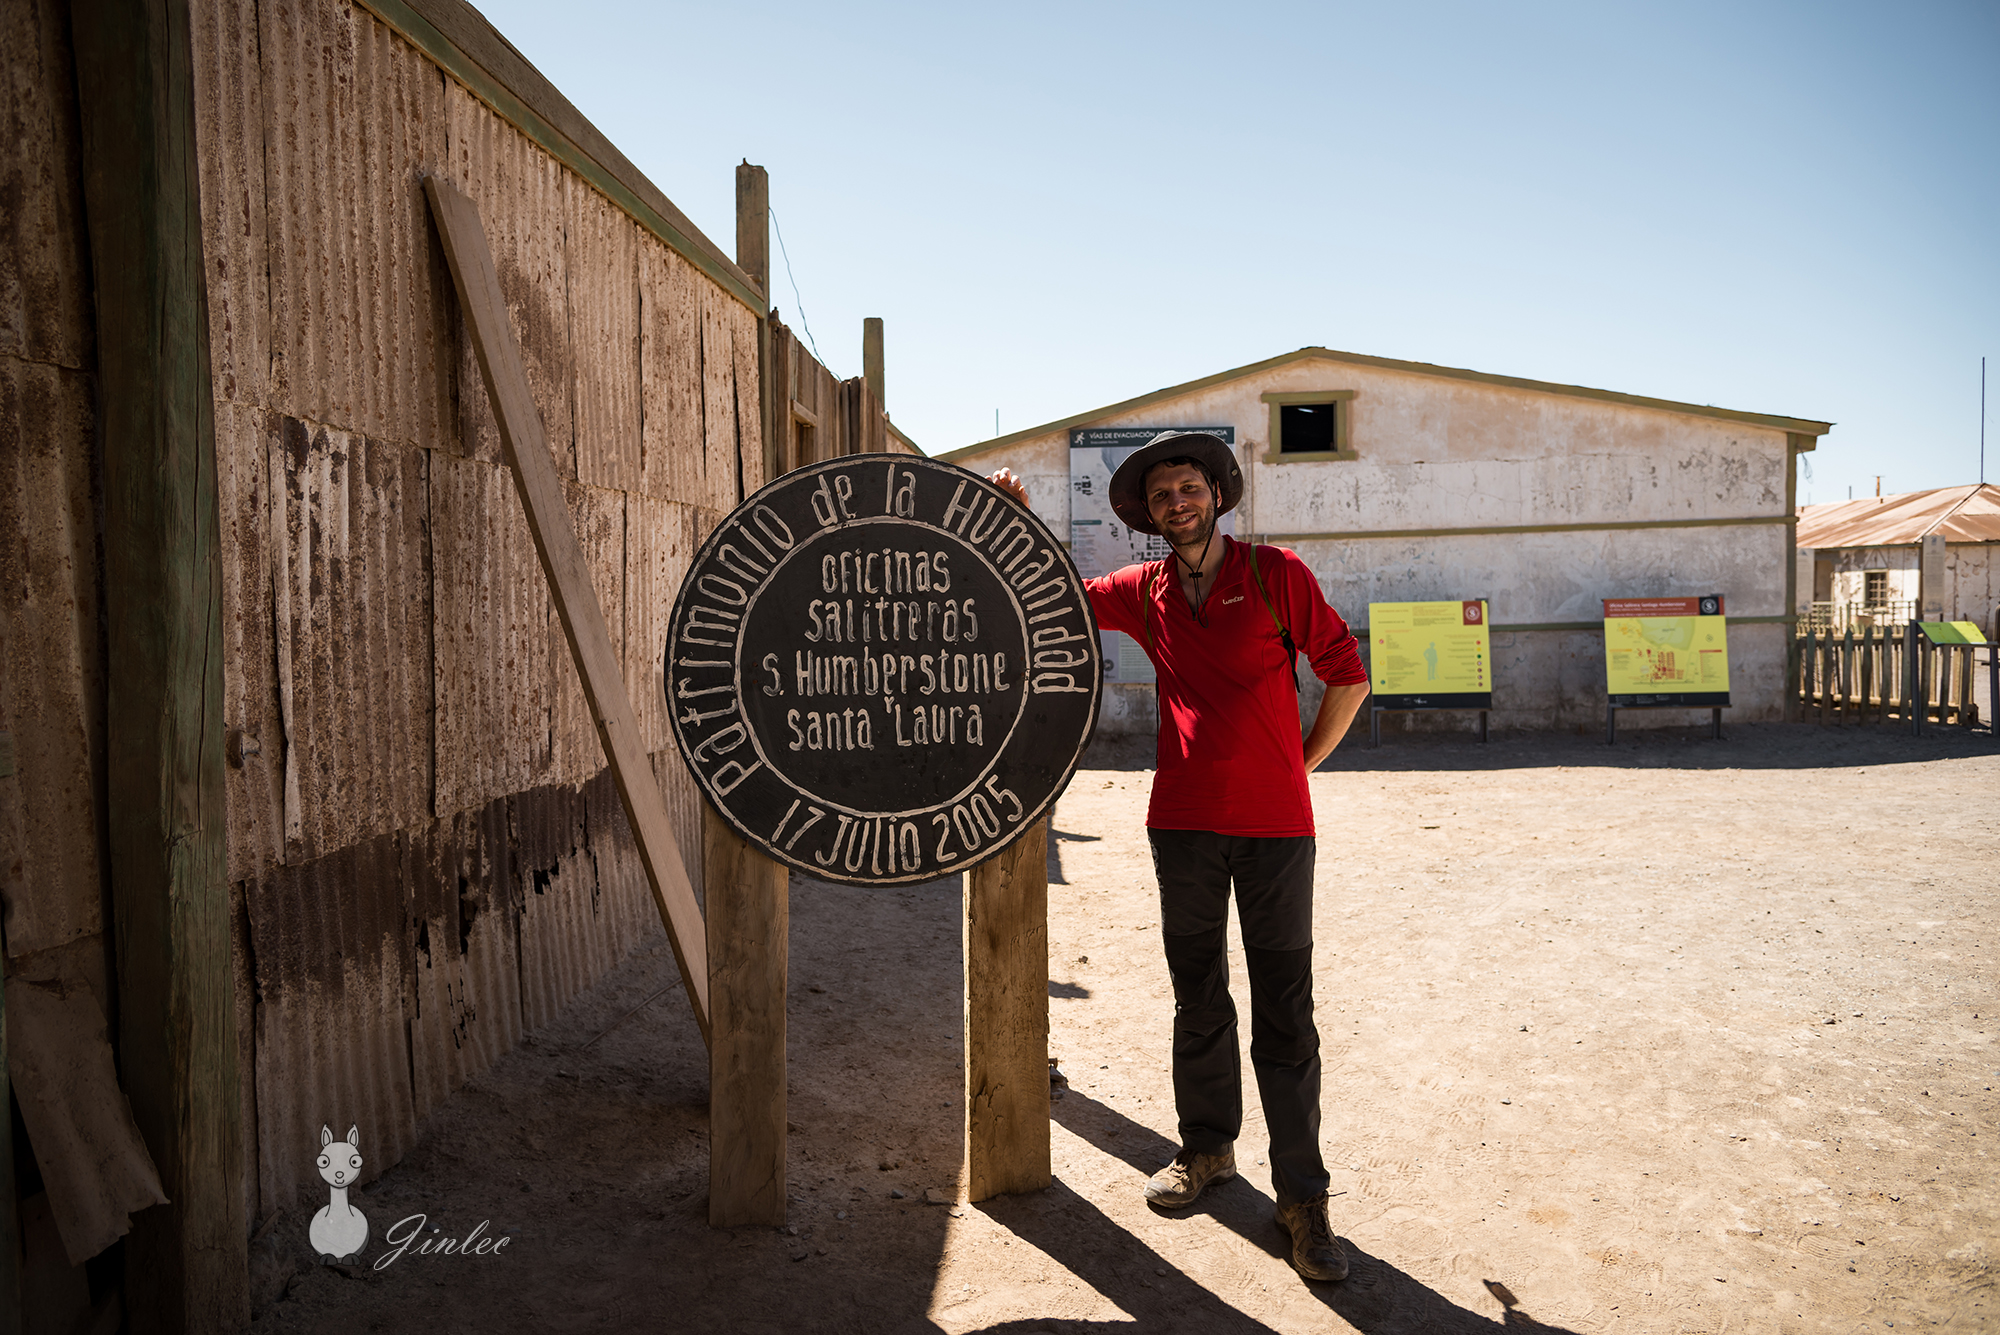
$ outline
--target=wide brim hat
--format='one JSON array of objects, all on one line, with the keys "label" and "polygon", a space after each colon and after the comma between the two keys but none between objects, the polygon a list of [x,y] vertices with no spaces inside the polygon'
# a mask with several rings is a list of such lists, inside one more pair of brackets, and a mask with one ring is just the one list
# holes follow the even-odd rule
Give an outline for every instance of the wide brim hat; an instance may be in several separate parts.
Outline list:
[{"label": "wide brim hat", "polygon": [[1159,536],[1145,503],[1144,483],[1147,472],[1156,464],[1166,460],[1185,457],[1200,460],[1218,491],[1216,516],[1232,511],[1242,498],[1245,483],[1232,448],[1219,437],[1206,431],[1170,430],[1159,434],[1117,466],[1110,484],[1110,503],[1119,520],[1132,530]]}]

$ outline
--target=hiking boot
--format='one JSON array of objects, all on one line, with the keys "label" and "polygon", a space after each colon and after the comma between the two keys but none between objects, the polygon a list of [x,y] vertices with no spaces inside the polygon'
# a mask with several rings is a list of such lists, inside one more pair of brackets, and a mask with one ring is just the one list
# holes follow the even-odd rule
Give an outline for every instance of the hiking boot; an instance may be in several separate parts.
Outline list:
[{"label": "hiking boot", "polygon": [[1195,1153],[1182,1149],[1174,1159],[1151,1178],[1144,1189],[1145,1200],[1156,1206],[1176,1208],[1191,1204],[1210,1183],[1227,1180],[1235,1176],[1233,1148],[1214,1155]]},{"label": "hiking boot", "polygon": [[1328,1219],[1328,1196],[1324,1192],[1312,1200],[1288,1206],[1278,1206],[1273,1219],[1291,1238],[1290,1260],[1295,1269],[1306,1279],[1333,1282],[1344,1280],[1350,1269],[1342,1248],[1332,1235]]}]

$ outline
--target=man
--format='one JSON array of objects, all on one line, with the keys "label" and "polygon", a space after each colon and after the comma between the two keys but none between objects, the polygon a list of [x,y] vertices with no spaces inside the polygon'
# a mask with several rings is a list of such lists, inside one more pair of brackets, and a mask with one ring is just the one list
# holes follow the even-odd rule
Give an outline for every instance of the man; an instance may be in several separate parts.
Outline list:
[{"label": "man", "polygon": [[[1296,554],[1270,546],[1253,549],[1215,531],[1217,520],[1242,499],[1242,474],[1228,445],[1211,433],[1172,431],[1160,434],[1120,465],[1111,481],[1111,505],[1128,528],[1165,537],[1173,555],[1086,582],[1099,625],[1137,637],[1156,666],[1160,709],[1157,768],[1147,820],[1161,898],[1161,921],[1176,1003],[1172,1068],[1182,1150],[1145,1187],[1146,1200],[1167,1209],[1191,1204],[1208,1184],[1234,1176],[1234,1143],[1243,1117],[1236,1012],[1228,990],[1225,913],[1233,882],[1252,998],[1252,1062],[1268,1127],[1277,1222],[1291,1235],[1291,1262],[1306,1278],[1338,1282],[1348,1270],[1327,1218],[1328,1177],[1319,1147],[1321,1071],[1312,999],[1313,817],[1306,776],[1334,749],[1369,691],[1355,640]],[[1327,687],[1312,730],[1300,741],[1294,654],[1303,652]],[[1004,468],[989,479],[1026,505],[1025,486]]]}]

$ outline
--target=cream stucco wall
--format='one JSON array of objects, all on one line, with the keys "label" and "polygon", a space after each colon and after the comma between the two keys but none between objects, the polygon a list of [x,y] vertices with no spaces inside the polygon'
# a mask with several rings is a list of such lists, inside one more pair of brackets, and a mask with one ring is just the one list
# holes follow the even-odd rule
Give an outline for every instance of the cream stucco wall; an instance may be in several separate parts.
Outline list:
[{"label": "cream stucco wall", "polygon": [[[1505,628],[1598,620],[1602,598],[1724,592],[1732,620],[1786,616],[1786,585],[1793,558],[1786,518],[1791,454],[1785,430],[1645,406],[1314,357],[1283,364],[1088,422],[1088,426],[1234,426],[1248,482],[1237,530],[1295,548],[1315,572],[1334,605],[1358,629],[1366,626],[1368,602],[1486,597],[1494,623],[1495,725],[1563,729],[1602,725],[1604,698],[1601,634],[1587,630]],[[1350,460],[1266,463],[1270,413],[1264,393],[1350,390]],[[1070,521],[1067,427],[957,458],[983,473],[1006,465],[1025,477],[1033,507],[1060,534]],[[1760,721],[1782,717],[1787,626],[1751,623],[1731,625],[1733,718]],[[1740,525],[1526,533],[1401,535],[1407,531],[1741,519],[1765,521]],[[1114,688],[1104,715],[1107,731],[1143,731],[1155,725],[1150,688]],[[1628,714],[1620,727],[1688,723],[1691,711]],[[1464,727],[1468,720],[1439,715],[1396,726]],[[1307,682],[1301,709],[1316,708],[1318,692]]]}]

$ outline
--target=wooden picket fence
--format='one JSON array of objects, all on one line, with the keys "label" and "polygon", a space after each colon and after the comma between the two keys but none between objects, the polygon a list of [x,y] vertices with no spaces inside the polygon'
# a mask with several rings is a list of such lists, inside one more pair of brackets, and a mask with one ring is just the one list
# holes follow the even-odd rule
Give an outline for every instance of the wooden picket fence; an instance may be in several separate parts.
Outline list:
[{"label": "wooden picket fence", "polygon": [[1927,723],[1992,730],[1991,719],[1981,720],[1975,692],[1975,674],[1992,675],[1992,646],[1938,646],[1930,644],[1913,622],[1902,626],[1851,626],[1839,631],[1807,626],[1797,638],[1799,652],[1798,689],[1803,718],[1827,725],[1902,723],[1916,729]]}]

